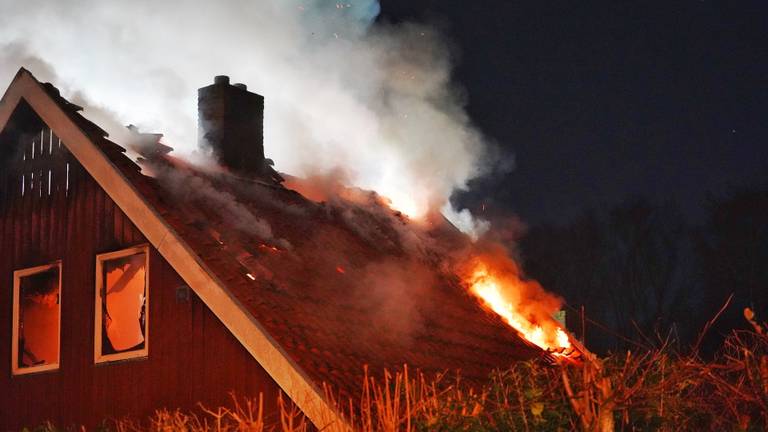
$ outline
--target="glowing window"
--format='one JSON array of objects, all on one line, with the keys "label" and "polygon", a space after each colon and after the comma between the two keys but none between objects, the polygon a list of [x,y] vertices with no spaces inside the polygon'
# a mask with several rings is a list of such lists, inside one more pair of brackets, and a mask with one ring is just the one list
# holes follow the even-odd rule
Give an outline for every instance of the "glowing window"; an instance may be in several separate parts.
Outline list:
[{"label": "glowing window", "polygon": [[98,255],[96,263],[95,339],[95,362],[101,362],[146,357],[148,353],[148,251],[146,245],[120,251]]},{"label": "glowing window", "polygon": [[12,374],[18,375],[56,369],[59,367],[60,347],[61,283],[61,262],[57,263],[14,271],[12,350]]}]

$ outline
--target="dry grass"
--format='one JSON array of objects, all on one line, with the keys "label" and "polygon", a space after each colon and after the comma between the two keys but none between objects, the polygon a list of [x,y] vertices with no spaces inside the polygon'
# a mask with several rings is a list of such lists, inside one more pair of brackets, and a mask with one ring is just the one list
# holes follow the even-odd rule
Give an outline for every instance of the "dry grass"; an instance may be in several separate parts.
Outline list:
[{"label": "dry grass", "polygon": [[293,432],[305,432],[309,431],[309,425],[304,417],[293,404],[286,403],[281,394],[278,400],[278,406],[280,410],[280,423],[272,426],[265,421],[264,401],[262,394],[256,399],[241,399],[232,394],[232,406],[210,409],[201,405],[199,414],[183,412],[179,410],[170,411],[163,409],[156,411],[145,425],[132,419],[122,419],[111,422],[109,429],[118,432],[256,432],[272,431]]},{"label": "dry grass", "polygon": [[[478,387],[467,385],[459,377],[446,374],[429,376],[404,368],[397,372],[385,371],[382,377],[376,378],[366,370],[362,392],[358,398],[342,400],[327,387],[326,394],[346,420],[349,430],[368,432],[423,431],[645,431],[768,431],[768,331],[765,324],[756,323],[750,310],[744,314],[752,325],[752,330],[734,332],[726,341],[721,352],[714,360],[704,361],[696,353],[681,355],[664,344],[656,350],[589,359],[580,365],[563,365],[555,367],[537,362],[517,363],[506,371],[495,373],[486,385]],[[304,432],[311,429],[307,420],[289,403],[279,398],[280,424],[265,424],[264,398],[242,399],[233,396],[231,407],[203,408],[196,414],[177,411],[159,410],[149,419],[141,423],[127,419],[112,422],[108,428],[117,432],[160,431],[217,432],[246,431]],[[36,430],[56,431],[52,424],[46,424]]]}]

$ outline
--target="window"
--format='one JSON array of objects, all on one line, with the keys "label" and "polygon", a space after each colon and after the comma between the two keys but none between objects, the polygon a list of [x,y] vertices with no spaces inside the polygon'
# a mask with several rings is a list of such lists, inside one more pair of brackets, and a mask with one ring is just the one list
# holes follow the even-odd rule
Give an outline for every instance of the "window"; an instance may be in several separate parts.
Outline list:
[{"label": "window", "polygon": [[12,350],[12,374],[17,375],[58,369],[60,353],[61,277],[61,262],[14,271]]},{"label": "window", "polygon": [[120,251],[98,255],[96,262],[95,340],[95,362],[103,362],[144,357],[148,354],[148,249],[145,245]]}]

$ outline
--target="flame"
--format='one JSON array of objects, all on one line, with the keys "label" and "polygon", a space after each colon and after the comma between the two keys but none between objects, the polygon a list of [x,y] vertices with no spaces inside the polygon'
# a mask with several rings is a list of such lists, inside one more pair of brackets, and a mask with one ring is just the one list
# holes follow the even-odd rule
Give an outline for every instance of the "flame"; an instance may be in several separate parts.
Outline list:
[{"label": "flame", "polygon": [[522,280],[515,281],[510,278],[494,274],[487,263],[478,260],[475,264],[467,281],[471,293],[481,299],[482,303],[497,314],[509,325],[519,332],[525,339],[556,356],[568,356],[574,351],[568,335],[556,322],[553,318],[546,319],[546,314],[538,314],[543,316],[535,316],[531,311],[531,306],[522,306],[522,302],[516,302],[511,299],[510,292],[516,292],[521,291],[508,285],[516,283],[525,284]]},{"label": "flame", "polygon": [[418,199],[414,195],[398,191],[390,190],[382,193],[382,196],[385,196],[389,207],[406,215],[412,219],[423,219],[429,211],[431,207],[428,205],[424,204],[425,200]]}]

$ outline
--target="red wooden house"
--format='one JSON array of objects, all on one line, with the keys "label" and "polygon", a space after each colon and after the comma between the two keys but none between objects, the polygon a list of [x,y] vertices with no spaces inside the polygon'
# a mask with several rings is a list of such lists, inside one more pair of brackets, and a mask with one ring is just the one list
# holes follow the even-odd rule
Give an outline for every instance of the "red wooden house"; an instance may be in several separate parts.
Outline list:
[{"label": "red wooden house", "polygon": [[450,277],[413,282],[420,287],[390,300],[369,276],[372,270],[386,275],[389,268],[410,268],[416,279],[430,263],[408,258],[407,248],[392,225],[409,223],[395,214],[383,216],[359,209],[342,210],[327,203],[316,203],[283,186],[280,177],[264,158],[261,138],[263,98],[221,77],[199,92],[201,127],[225,171],[203,170],[176,158],[151,135],[137,138],[141,167],[100,128],[79,115],[80,108],[61,97],[57,89],[21,69],[0,101],[0,431],[51,420],[60,425],[95,425],[103,419],[126,416],[145,417],[158,408],[193,408],[199,401],[208,406],[227,404],[230,390],[241,396],[264,394],[268,412],[275,416],[278,391],[286,394],[319,429],[339,424],[340,419],[324,397],[323,384],[350,396],[359,394],[364,364],[374,372],[407,364],[427,372],[460,369],[466,379],[482,379],[492,370],[540,353],[487,313]]}]

